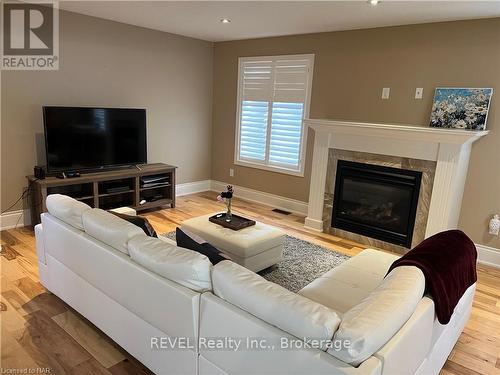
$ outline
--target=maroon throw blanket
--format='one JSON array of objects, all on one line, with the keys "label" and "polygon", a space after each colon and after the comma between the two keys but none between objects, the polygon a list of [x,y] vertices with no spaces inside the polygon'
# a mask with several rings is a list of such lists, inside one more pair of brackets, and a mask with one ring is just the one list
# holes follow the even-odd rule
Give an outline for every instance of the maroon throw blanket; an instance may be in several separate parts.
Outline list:
[{"label": "maroon throw blanket", "polygon": [[476,266],[477,252],[475,246],[471,239],[460,230],[448,230],[428,238],[392,264],[388,272],[399,266],[415,266],[422,270],[425,277],[426,291],[431,295],[435,305],[435,310],[438,320],[442,324],[448,324],[458,302],[466,290],[477,281]]}]

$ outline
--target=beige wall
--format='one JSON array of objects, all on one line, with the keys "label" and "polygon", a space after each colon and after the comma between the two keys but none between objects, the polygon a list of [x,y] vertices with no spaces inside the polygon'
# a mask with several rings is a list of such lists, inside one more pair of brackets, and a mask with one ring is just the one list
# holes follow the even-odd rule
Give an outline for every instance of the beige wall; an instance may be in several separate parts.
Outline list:
[{"label": "beige wall", "polygon": [[[486,226],[491,215],[496,212],[500,213],[500,117],[500,18],[494,19],[441,23],[292,36],[216,43],[214,58],[214,80],[212,178],[303,201],[308,201],[312,153],[313,132],[309,132],[305,177],[301,178],[234,165],[234,140],[237,81],[237,60],[239,56],[315,53],[315,64],[310,114],[311,118],[343,119],[376,122],[403,123],[427,126],[434,87],[439,86],[492,87],[496,89],[487,126],[491,131],[490,135],[474,143],[459,226],[478,243],[500,248],[500,238],[487,235]],[[382,87],[391,87],[391,100],[380,100]],[[415,87],[424,87],[424,100],[413,99]],[[235,178],[229,178],[229,167],[235,168]]]},{"label": "beige wall", "polygon": [[140,107],[147,109],[148,155],[149,162],[163,162],[178,165],[178,179],[180,183],[209,179],[211,162],[211,124],[213,43],[150,30],[86,16],[62,12],[60,20],[60,70],[47,72],[33,71],[2,71],[1,96],[1,205],[2,211],[9,207],[19,197],[26,183],[24,175],[33,173],[33,167],[43,152],[36,139],[43,138],[41,105]]},{"label": "beige wall", "polygon": [[[61,14],[60,40],[61,58],[60,70],[52,72],[2,72],[1,93],[1,206],[3,211],[18,198],[25,183],[25,175],[30,174],[43,153],[40,140],[43,136],[41,105],[52,105],[145,107],[148,111],[148,157],[151,162],[166,162],[179,166],[179,183],[213,178],[303,201],[308,200],[313,134],[309,134],[305,177],[301,178],[233,165],[238,56],[314,53],[316,57],[310,117],[381,122],[406,123],[427,126],[435,86],[465,86],[492,87],[496,89],[488,123],[491,134],[474,144],[462,209],[460,225],[476,242],[500,248],[500,239],[487,235],[486,228],[490,215],[500,211],[500,122],[498,113],[500,89],[500,19],[466,21],[316,34],[216,43],[214,56],[212,43],[65,12]],[[380,101],[381,87],[391,87],[391,100]],[[413,100],[414,87],[424,87],[424,100]],[[235,178],[229,178],[229,167],[235,168]],[[212,101],[212,71],[214,80]]]}]

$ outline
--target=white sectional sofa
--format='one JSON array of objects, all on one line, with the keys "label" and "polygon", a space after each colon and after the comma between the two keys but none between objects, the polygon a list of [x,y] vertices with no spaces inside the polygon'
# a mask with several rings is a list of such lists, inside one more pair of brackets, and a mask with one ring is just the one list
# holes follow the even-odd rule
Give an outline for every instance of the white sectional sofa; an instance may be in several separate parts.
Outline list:
[{"label": "white sectional sofa", "polygon": [[[366,250],[317,279],[296,294],[265,280],[258,275],[230,261],[223,261],[213,267],[205,256],[186,249],[179,248],[171,241],[147,237],[139,228],[102,210],[94,209],[65,196],[54,195],[47,198],[48,213],[42,214],[42,223],[35,227],[40,279],[45,287],[66,302],[154,372],[162,374],[437,374],[461,333],[470,313],[475,286],[471,286],[461,299],[449,324],[443,327],[436,321],[432,299],[424,295],[424,280],[421,271],[414,267],[399,267],[383,278],[396,256],[375,250]],[[211,348],[208,343],[229,341],[240,342],[240,347]],[[160,339],[167,347],[157,346]]]}]

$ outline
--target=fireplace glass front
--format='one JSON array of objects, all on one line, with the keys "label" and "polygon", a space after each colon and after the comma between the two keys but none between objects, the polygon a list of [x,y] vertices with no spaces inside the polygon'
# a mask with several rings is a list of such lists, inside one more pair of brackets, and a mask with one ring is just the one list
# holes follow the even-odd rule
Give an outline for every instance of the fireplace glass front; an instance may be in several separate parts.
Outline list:
[{"label": "fireplace glass front", "polygon": [[396,168],[339,160],[337,165],[332,222],[332,227],[338,228],[406,247],[411,247],[412,238],[416,215],[422,172],[406,170]]}]

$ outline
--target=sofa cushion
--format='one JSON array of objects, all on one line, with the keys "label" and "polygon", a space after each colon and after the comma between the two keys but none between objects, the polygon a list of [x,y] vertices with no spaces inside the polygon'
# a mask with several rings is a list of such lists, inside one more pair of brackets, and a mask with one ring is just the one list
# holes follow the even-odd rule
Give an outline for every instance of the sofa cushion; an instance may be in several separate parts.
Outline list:
[{"label": "sofa cushion", "polygon": [[327,272],[304,287],[298,293],[312,300],[324,305],[341,313],[344,313],[359,303],[373,291],[382,281],[390,266],[399,256],[371,249],[367,249]]},{"label": "sofa cushion", "polygon": [[84,230],[82,219],[82,215],[83,213],[92,209],[89,205],[86,204],[68,196],[59,194],[52,194],[47,196],[46,201],[46,206],[49,213],[60,220],[79,230]]},{"label": "sofa cushion", "polygon": [[230,257],[226,255],[216,248],[204,240],[200,237],[187,231],[184,231],[179,228],[176,228],[176,240],[177,246],[195,251],[208,257],[213,266],[221,261],[230,259]]},{"label": "sofa cushion", "polygon": [[86,233],[98,240],[126,254],[128,254],[127,244],[130,239],[135,236],[144,234],[143,230],[139,227],[120,218],[108,212],[101,209],[90,209],[92,210],[85,211],[82,216],[83,226]]},{"label": "sofa cushion", "polygon": [[[129,328],[103,305],[96,304],[93,296],[106,299],[113,305],[112,299],[118,304],[118,311],[123,311],[132,319],[132,314],[148,323],[150,327],[144,322],[133,326],[138,330],[150,329],[158,335],[161,331],[161,336],[197,338],[198,332],[198,323],[200,294],[152,272],[133,261],[129,256],[74,228],[47,213],[41,215],[46,253],[48,272],[48,285],[53,292],[68,302],[78,301],[76,306],[89,305],[90,309],[123,329]],[[149,352],[149,338],[147,343],[143,342],[139,344],[145,348],[143,352]],[[71,299],[67,300],[69,292]]]},{"label": "sofa cushion", "polygon": [[[425,281],[423,273],[418,268],[411,266],[401,266],[389,273],[379,286],[357,305],[346,312],[342,317],[342,321],[338,330],[335,334],[335,339],[345,343],[340,350],[329,350],[329,353],[345,362],[356,366],[368,358],[388,342],[412,315],[423,296],[425,288]],[[364,275],[358,275],[361,279]]]},{"label": "sofa cushion", "polygon": [[170,244],[157,238],[149,237],[142,233],[142,234],[131,239],[128,243],[128,249],[131,259],[147,269],[172,281],[176,282],[193,290],[201,292],[212,290],[211,273],[212,265],[207,257],[196,252],[178,247]]},{"label": "sofa cushion", "polygon": [[[226,260],[219,263],[213,268],[212,277],[213,288],[216,295],[230,303],[237,306],[258,318],[291,334],[307,341],[314,339],[321,340],[331,340],[340,323],[339,315],[335,311],[266,280],[257,274],[231,261]],[[321,348],[326,349],[327,342],[322,342]]]}]

